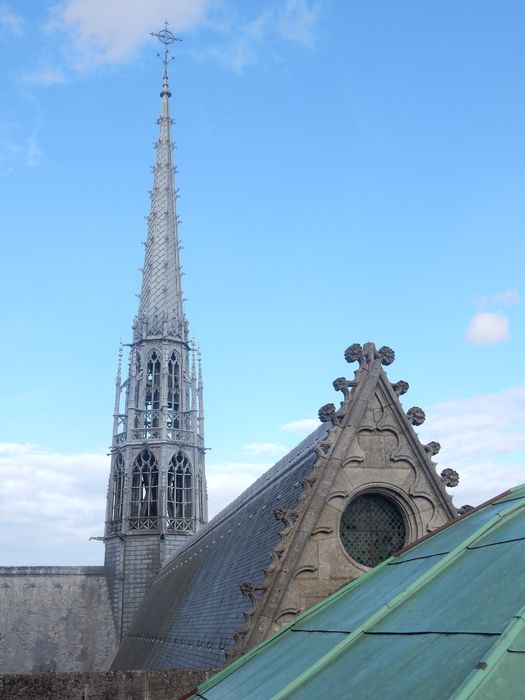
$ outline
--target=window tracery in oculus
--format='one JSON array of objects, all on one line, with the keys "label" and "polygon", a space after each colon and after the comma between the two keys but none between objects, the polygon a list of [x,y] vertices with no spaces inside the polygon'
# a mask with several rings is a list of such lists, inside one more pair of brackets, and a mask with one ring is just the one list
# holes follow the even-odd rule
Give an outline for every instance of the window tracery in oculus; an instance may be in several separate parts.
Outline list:
[{"label": "window tracery in oculus", "polygon": [[149,518],[158,516],[158,469],[157,462],[151,450],[145,449],[136,458],[132,474],[131,507],[130,516],[133,518]]},{"label": "window tracery in oculus", "polygon": [[168,516],[177,518],[188,519],[193,518],[192,475],[190,462],[183,452],[179,451],[171,458],[168,474],[168,496],[167,500],[168,508]]},{"label": "window tracery in oculus", "polygon": [[122,518],[123,496],[124,463],[122,455],[119,452],[116,457],[113,470],[112,485],[112,496],[111,519],[113,521],[119,520]]},{"label": "window tracery in oculus", "polygon": [[406,531],[402,512],[394,501],[381,495],[373,493],[369,493],[359,496],[348,504],[342,515],[340,525],[340,535],[343,546],[353,559],[366,566],[374,566],[387,558],[405,545]]}]

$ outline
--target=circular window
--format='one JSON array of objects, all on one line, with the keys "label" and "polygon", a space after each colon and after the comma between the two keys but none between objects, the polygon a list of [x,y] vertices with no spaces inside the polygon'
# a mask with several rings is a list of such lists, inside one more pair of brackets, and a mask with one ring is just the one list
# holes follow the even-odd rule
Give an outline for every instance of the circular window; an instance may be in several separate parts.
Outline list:
[{"label": "circular window", "polygon": [[404,546],[406,531],[402,513],[393,501],[378,494],[364,494],[351,501],[342,514],[340,526],[340,535],[342,543],[350,556],[361,564],[368,566],[373,566],[386,559]]}]

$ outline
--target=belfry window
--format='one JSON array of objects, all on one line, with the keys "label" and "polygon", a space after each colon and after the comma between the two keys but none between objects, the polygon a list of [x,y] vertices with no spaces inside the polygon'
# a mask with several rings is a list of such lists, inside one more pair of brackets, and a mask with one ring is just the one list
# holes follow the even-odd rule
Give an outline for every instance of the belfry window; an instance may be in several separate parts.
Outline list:
[{"label": "belfry window", "polygon": [[124,463],[122,455],[119,452],[116,457],[113,469],[112,482],[112,494],[111,517],[112,522],[122,519],[123,493]]},{"label": "belfry window", "polygon": [[142,375],[141,360],[140,352],[136,352],[135,358],[136,366],[136,374],[135,397],[135,406],[139,406],[140,380]]},{"label": "belfry window", "polygon": [[179,380],[180,370],[178,360],[176,353],[172,353],[168,362],[167,392],[168,423],[167,428],[180,428],[180,420],[177,414],[180,410],[180,378]]},{"label": "belfry window", "polygon": [[158,516],[158,468],[156,459],[152,452],[145,448],[137,457],[135,461],[132,476],[131,510],[130,514],[132,518],[149,518]]},{"label": "belfry window", "polygon": [[147,365],[146,378],[145,403],[145,410],[155,410],[160,408],[160,376],[161,366],[160,359],[156,351],[152,351]]},{"label": "belfry window", "polygon": [[361,564],[371,567],[376,565],[389,557],[405,545],[406,531],[402,512],[393,500],[375,493],[367,493],[359,496],[349,503],[342,514],[340,525],[340,535],[342,543],[351,557]]},{"label": "belfry window", "polygon": [[168,516],[177,518],[188,519],[193,518],[193,500],[192,477],[191,466],[188,459],[181,450],[171,458],[168,474],[168,496],[167,500],[168,508]]}]

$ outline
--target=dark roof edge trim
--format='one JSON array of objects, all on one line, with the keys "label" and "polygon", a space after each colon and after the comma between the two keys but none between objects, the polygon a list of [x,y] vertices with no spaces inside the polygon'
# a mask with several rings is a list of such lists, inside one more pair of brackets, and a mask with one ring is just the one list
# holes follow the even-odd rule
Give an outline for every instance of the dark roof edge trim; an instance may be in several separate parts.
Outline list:
[{"label": "dark roof edge trim", "polygon": [[463,514],[449,521],[435,530],[426,534],[414,542],[407,545],[393,554],[394,558],[399,556],[410,550],[419,544],[447,528],[477,512],[483,508],[494,503],[505,496],[511,493],[511,489],[504,492],[486,501]]}]

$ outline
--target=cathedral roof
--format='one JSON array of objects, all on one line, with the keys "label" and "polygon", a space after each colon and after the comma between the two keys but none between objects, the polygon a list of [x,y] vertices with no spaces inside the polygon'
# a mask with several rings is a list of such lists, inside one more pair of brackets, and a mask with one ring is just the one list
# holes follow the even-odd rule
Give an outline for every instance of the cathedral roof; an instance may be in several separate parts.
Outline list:
[{"label": "cathedral roof", "polygon": [[330,697],[359,699],[382,698],[470,699],[521,697],[525,678],[525,488],[524,484],[471,511],[444,528],[394,556],[330,596],[201,686],[197,697],[208,700],[223,698],[309,698]]},{"label": "cathedral roof", "polygon": [[296,506],[303,492],[303,481],[311,471],[317,457],[315,448],[328,434],[326,423],[320,427],[255,482],[240,496],[205,526],[162,570],[146,597],[133,626],[123,642],[113,665],[113,669],[182,667],[186,668],[219,667],[224,664],[226,654],[235,644],[234,634],[244,623],[243,615],[251,606],[250,596],[241,593],[241,584],[248,581],[255,586],[263,581],[274,548],[279,542],[283,525],[275,516],[276,509]]},{"label": "cathedral roof", "polygon": [[[339,409],[328,403],[318,411],[323,424],[193,537],[158,574],[114,660],[112,669],[216,668],[257,643],[281,622],[317,601],[366,569],[346,557],[339,535],[339,521],[343,507],[357,492],[394,493],[411,533],[410,541],[439,526],[457,514],[430,457],[440,448],[436,442],[423,447],[412,426],[422,424],[425,413],[415,406],[405,413],[398,398],[408,390],[407,382],[390,383],[381,365],[391,364],[395,354],[386,346],[377,350],[371,342],[362,347],[356,343],[345,351],[347,361],[360,363],[353,382],[339,376],[332,385],[344,395]],[[286,603],[286,596],[290,585],[298,584],[299,605]],[[324,573],[328,566],[335,574],[327,578]]]}]

